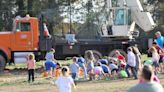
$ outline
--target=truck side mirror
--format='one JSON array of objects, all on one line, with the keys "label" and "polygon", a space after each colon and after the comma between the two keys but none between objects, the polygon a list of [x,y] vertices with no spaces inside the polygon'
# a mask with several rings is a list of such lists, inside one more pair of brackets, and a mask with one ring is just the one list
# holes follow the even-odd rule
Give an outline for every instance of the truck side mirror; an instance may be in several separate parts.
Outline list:
[{"label": "truck side mirror", "polygon": [[16,29],[15,33],[16,32],[20,32],[20,29]]}]

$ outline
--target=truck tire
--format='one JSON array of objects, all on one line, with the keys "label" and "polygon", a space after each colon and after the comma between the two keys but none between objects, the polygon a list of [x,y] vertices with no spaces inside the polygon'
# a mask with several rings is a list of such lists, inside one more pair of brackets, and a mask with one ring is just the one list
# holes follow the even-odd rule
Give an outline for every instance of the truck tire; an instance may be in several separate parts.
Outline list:
[{"label": "truck tire", "polygon": [[[102,54],[100,52],[96,50],[92,50],[94,56],[97,61],[99,59],[102,58]],[[86,52],[89,51],[88,49]],[[85,55],[84,57],[86,57]]]},{"label": "truck tire", "polygon": [[118,50],[121,54],[122,55],[124,56],[127,61],[127,53],[124,51],[120,49],[115,49],[111,52],[110,52],[108,56],[111,57],[117,57],[115,55],[115,51]]},{"label": "truck tire", "polygon": [[4,70],[6,65],[6,58],[5,60],[4,56],[0,55],[0,71]]}]

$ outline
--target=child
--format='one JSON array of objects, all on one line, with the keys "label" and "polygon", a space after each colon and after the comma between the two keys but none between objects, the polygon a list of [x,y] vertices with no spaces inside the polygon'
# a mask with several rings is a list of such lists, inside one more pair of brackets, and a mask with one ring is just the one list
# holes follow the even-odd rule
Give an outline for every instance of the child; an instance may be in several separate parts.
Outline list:
[{"label": "child", "polygon": [[136,66],[135,66],[137,74],[138,74],[138,71],[140,71],[142,66],[141,61],[141,54],[139,50],[136,46],[132,46],[132,50],[135,55],[136,62]]},{"label": "child", "polygon": [[59,63],[56,63],[57,67],[56,65],[55,77],[58,78],[60,76],[61,72],[61,68]]},{"label": "child", "polygon": [[[56,66],[56,63],[53,62],[49,60],[46,60],[45,65],[45,69],[47,74],[50,75],[51,78],[53,74],[54,75],[53,73],[57,70],[55,70]],[[48,77],[48,76],[47,75],[47,77]]]},{"label": "child", "polygon": [[73,64],[70,65],[71,74],[73,79],[75,80],[76,76],[77,77],[79,69],[79,65],[76,63],[76,59],[78,58],[74,57],[73,58]]},{"label": "child", "polygon": [[111,70],[112,77],[115,79],[117,78],[118,66],[111,61],[109,65],[109,67]]},{"label": "child", "polygon": [[85,53],[85,54],[87,62],[87,71],[89,75],[89,80],[92,80],[94,77],[94,63],[95,59],[92,51],[90,50]]},{"label": "child", "polygon": [[159,61],[160,57],[159,54],[158,54],[156,49],[154,48],[156,47],[153,47],[148,50],[152,53],[152,58],[153,66],[155,70],[155,74],[157,74],[159,66]]},{"label": "child", "polygon": [[101,79],[102,77],[103,74],[104,76],[104,72],[101,66],[101,63],[99,61],[96,66],[94,68],[95,80],[98,75],[98,79]]},{"label": "child", "polygon": [[86,64],[85,66],[86,62],[85,59],[81,56],[80,56],[77,61],[77,64],[80,65],[78,66],[82,68],[82,72],[84,73],[84,80],[88,79],[87,78],[87,73]]},{"label": "child", "polygon": [[108,66],[104,64],[101,64],[101,66],[105,75],[106,79],[107,79],[111,77],[111,72]]},{"label": "child", "polygon": [[72,85],[75,89],[76,87],[73,80],[69,75],[69,68],[65,66],[66,67],[63,67],[61,71],[62,71],[62,76],[59,77],[55,82],[55,83],[59,89],[59,92],[71,92],[71,87]]},{"label": "child", "polygon": [[35,62],[35,58],[34,54],[30,54],[28,57],[27,65],[28,71],[28,81],[30,84],[31,78],[32,76],[32,82],[34,82],[34,74],[35,64],[36,60]]},{"label": "child", "polygon": [[125,68],[126,64],[126,61],[124,56],[122,55],[121,54],[117,49],[115,53],[116,55],[118,62],[119,60],[119,65],[121,68]]},{"label": "child", "polygon": [[121,68],[121,69],[118,74],[119,76],[119,78],[127,78],[128,76],[125,70],[123,69],[125,68]]},{"label": "child", "polygon": [[99,59],[98,61],[102,64],[107,65],[108,64],[108,60],[106,59]]}]

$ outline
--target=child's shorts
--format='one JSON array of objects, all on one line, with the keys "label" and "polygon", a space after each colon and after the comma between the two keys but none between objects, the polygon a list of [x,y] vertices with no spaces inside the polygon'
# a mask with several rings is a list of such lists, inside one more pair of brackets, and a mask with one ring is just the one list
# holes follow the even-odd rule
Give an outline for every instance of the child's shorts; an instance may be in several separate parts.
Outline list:
[{"label": "child's shorts", "polygon": [[46,72],[47,71],[50,71],[51,69],[51,67],[47,67],[49,66],[45,67]]},{"label": "child's shorts", "polygon": [[157,62],[153,62],[153,66],[155,67],[159,67],[159,64]]},{"label": "child's shorts", "polygon": [[111,73],[113,74],[114,71],[118,72],[118,69],[112,69]]},{"label": "child's shorts", "polygon": [[164,58],[163,60],[164,56],[160,56],[159,63],[163,63],[163,62]]},{"label": "child's shorts", "polygon": [[104,73],[110,73],[109,69],[104,69]]}]

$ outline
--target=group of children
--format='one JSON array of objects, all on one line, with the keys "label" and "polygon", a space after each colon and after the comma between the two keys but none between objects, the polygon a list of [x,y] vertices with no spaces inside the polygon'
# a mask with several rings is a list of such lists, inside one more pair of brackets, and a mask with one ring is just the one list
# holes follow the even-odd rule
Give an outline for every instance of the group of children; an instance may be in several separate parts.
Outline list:
[{"label": "group of children", "polygon": [[[127,62],[125,58],[122,54],[121,54],[119,50],[116,50],[115,53],[115,58],[111,57],[110,57],[103,59],[96,60],[92,51],[90,50],[85,52],[85,58],[81,57],[83,56],[77,57],[73,57],[73,63],[70,65],[61,67],[59,63],[55,62],[54,55],[53,55],[55,51],[54,49],[51,49],[49,53],[46,54],[46,60],[44,64],[46,73],[52,76],[54,75],[55,76],[57,80],[54,82],[58,87],[60,92],[71,92],[71,85],[73,85],[75,87],[74,81],[77,79],[82,77],[85,80],[91,80],[110,79],[115,79],[122,78],[131,77],[131,75],[129,71],[130,69],[133,76],[136,79],[140,78],[139,79],[139,83],[143,83],[144,82],[141,78],[137,77],[141,74],[145,78],[146,75],[147,77],[147,74],[145,74],[142,67],[144,67],[142,63],[141,62],[141,54],[138,49],[137,47],[133,46],[134,47],[129,47],[127,50]],[[158,72],[159,71],[163,72],[163,67],[164,55],[163,48],[159,47],[156,42],[154,42],[152,47],[148,50],[152,53],[152,60],[148,60],[144,62],[144,64],[148,64],[153,66],[154,67],[154,71],[153,80],[159,83],[160,82],[156,75]],[[34,81],[35,60],[35,58],[34,54],[30,54],[28,57],[27,65],[28,71],[28,82]],[[71,74],[71,78],[70,76]]]},{"label": "group of children", "polygon": [[[75,83],[76,85],[76,78],[84,77],[82,78],[86,81],[89,77],[89,80],[94,80],[107,79],[111,79],[124,78],[129,77],[129,76],[126,69],[128,65],[128,59],[133,57],[131,56],[130,58],[127,54],[127,63],[124,56],[117,50],[116,49],[115,54],[116,58],[109,57],[105,59],[101,59],[97,60],[95,59],[92,51],[87,51],[85,54],[85,58],[81,57],[73,57],[73,63],[70,65],[61,67],[59,63],[56,63],[52,61],[49,61],[49,58],[45,63],[45,71],[47,72],[51,72],[50,74],[53,75],[52,73],[51,69],[55,71],[53,71],[55,74],[56,79],[54,82],[58,87],[59,88],[59,92],[71,92],[71,86],[75,87],[76,89]],[[28,57],[27,65],[28,69],[28,73],[29,77],[28,78],[28,82],[34,81],[34,76],[35,62],[35,58],[34,54],[30,54]],[[136,66],[129,66],[132,73],[135,71],[137,72],[137,69],[139,72],[143,72],[140,70],[142,69],[141,62],[137,62],[139,63],[134,65]],[[160,82],[158,78],[155,76],[153,77],[154,81],[155,81],[159,83]],[[128,53],[133,51],[133,47],[129,47],[131,48],[128,48]],[[79,73],[82,69],[83,75],[84,76],[79,75]],[[140,79],[139,83],[143,83],[143,80]],[[152,55],[153,55],[154,53],[152,49],[154,49],[153,48],[149,50],[153,52]],[[156,63],[153,62],[153,66],[156,66]],[[152,56],[152,60],[153,60],[153,56]],[[135,57],[135,60],[137,63],[136,59]],[[156,55],[155,57],[157,57]],[[133,69],[134,67],[134,71]]]},{"label": "group of children", "polygon": [[[106,80],[111,79],[117,79],[119,76],[119,78],[123,78],[127,77],[127,75],[124,69],[126,64],[124,56],[121,55],[119,51],[116,51],[116,53],[118,57],[120,60],[120,61],[116,58],[117,59],[110,57],[109,57],[105,59],[101,59],[97,60],[95,59],[92,51],[87,51],[85,55],[85,59],[82,57],[73,57],[73,64],[70,65],[70,71],[73,79],[84,78],[82,79],[87,80],[89,77],[89,80],[93,80],[108,79]],[[79,76],[80,73],[78,72],[81,72],[82,69],[83,75],[84,76]]]}]

